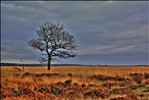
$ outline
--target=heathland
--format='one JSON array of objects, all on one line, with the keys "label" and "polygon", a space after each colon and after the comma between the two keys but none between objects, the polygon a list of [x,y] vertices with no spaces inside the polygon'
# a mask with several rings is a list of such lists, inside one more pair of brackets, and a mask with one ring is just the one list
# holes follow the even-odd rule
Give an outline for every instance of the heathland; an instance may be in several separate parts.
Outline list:
[{"label": "heathland", "polygon": [[[45,66],[25,66],[24,68],[24,72],[20,71],[15,68],[11,66],[1,66],[1,85],[0,83],[1,92],[0,90],[2,100],[148,100],[149,94],[149,66],[52,66],[50,71],[47,71],[47,67]],[[23,68],[18,66],[17,68],[21,69]]]}]

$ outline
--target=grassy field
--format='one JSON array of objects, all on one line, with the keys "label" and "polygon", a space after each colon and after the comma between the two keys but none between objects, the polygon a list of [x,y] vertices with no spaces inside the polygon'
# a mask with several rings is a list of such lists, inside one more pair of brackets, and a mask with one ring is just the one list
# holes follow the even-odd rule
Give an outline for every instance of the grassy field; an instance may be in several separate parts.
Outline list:
[{"label": "grassy field", "polygon": [[[117,67],[111,66],[52,66],[50,71],[47,71],[47,67],[45,66],[40,67],[42,66],[33,67],[29,66],[25,67],[25,71],[24,72],[20,72],[10,66],[1,66],[1,85],[0,83],[1,91],[1,99],[4,100],[35,100],[33,99],[40,100],[60,100],[58,99],[65,100],[71,100],[69,99],[78,100],[95,99],[100,100],[149,100],[149,66],[130,66],[132,67],[126,66],[115,66]],[[17,67],[20,68],[21,70],[21,67]]]}]

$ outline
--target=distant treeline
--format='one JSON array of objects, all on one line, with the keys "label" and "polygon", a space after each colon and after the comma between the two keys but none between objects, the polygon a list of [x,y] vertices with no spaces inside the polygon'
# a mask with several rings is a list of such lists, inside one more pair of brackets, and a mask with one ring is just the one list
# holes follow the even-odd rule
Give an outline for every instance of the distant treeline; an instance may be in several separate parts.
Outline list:
[{"label": "distant treeline", "polygon": [[[46,64],[27,64],[13,63],[1,63],[1,66],[24,66],[22,65],[27,66],[46,66]],[[53,66],[95,66],[93,65],[88,65],[74,64],[50,64]]]},{"label": "distant treeline", "polygon": [[[149,67],[149,65],[99,65],[101,64],[95,65],[90,65],[76,64],[50,64],[53,66],[104,66],[117,67],[122,66],[126,67],[133,66],[145,66]],[[2,67],[3,66],[24,66],[22,65],[27,66],[46,66],[46,64],[27,64],[13,63],[0,63]]]},{"label": "distant treeline", "polygon": [[22,65],[27,66],[45,66],[45,64],[26,64],[14,63],[1,63],[1,66],[24,66]]}]

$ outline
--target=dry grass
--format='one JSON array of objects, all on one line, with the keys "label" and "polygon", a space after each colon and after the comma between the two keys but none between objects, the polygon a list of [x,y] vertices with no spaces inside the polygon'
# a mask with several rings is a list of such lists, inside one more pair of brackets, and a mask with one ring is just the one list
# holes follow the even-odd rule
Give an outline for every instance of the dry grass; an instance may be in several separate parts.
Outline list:
[{"label": "dry grass", "polygon": [[[50,71],[47,71],[47,67],[45,66],[39,66],[35,67],[31,66],[27,66],[26,68],[25,66],[25,72],[36,73],[36,74],[45,73],[59,73],[65,75],[67,75],[69,72],[70,74],[77,76],[72,78],[73,82],[76,82],[81,84],[83,83],[87,84],[94,83],[95,81],[88,79],[87,78],[88,76],[95,75],[99,75],[114,76],[129,77],[129,74],[132,73],[149,73],[149,67],[145,66],[130,67],[126,67],[122,66],[116,67],[111,66],[113,67],[107,66],[109,67],[101,66],[52,66]],[[20,83],[33,84],[33,85],[40,84],[48,84],[55,83],[59,81],[63,82],[64,81],[70,78],[68,76],[60,77],[49,77],[51,78],[46,77],[38,79],[33,79],[30,77],[23,78],[15,76],[13,75],[16,73],[24,74],[20,72],[16,72],[13,68],[12,70],[13,67],[5,66],[6,67],[1,66],[1,80],[2,84],[6,83],[5,87],[12,87],[14,88],[18,86],[16,85]],[[96,82],[97,83],[95,84],[100,84],[100,82]],[[17,67],[20,68],[21,70],[21,67]],[[79,76],[81,77],[76,77]]]},{"label": "dry grass", "polygon": [[[12,88],[17,89],[19,85],[27,85],[31,88],[35,88],[34,87],[39,85],[40,84],[48,85],[50,84],[54,84],[58,82],[64,82],[69,79],[73,80],[72,81],[72,83],[85,84],[85,85],[92,84],[100,85],[104,82],[93,79],[87,78],[93,75],[100,75],[111,76],[115,76],[126,77],[124,78],[130,77],[130,73],[140,73],[144,74],[145,73],[149,73],[149,66],[133,66],[129,67],[121,66],[113,67],[115,66],[52,66],[50,71],[47,71],[47,67],[45,66],[40,67],[38,66],[34,67],[30,66],[25,67],[25,72],[17,72],[16,70],[12,69],[14,67],[8,66],[1,66],[1,86],[2,84],[3,88],[8,89]],[[37,78],[35,77],[30,77],[30,76],[22,78],[21,76],[26,72],[28,72],[34,74],[53,73],[58,73],[63,76],[42,77]],[[72,74],[73,76],[74,77],[69,77],[68,74]],[[21,70],[21,67],[17,67],[20,68]]]}]

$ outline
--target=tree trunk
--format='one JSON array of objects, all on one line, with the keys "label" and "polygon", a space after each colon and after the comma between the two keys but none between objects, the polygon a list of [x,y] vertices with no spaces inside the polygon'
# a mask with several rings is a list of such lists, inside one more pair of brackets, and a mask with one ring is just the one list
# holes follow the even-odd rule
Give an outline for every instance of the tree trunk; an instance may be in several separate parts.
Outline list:
[{"label": "tree trunk", "polygon": [[51,57],[49,57],[48,60],[48,70],[50,70],[51,64]]}]

